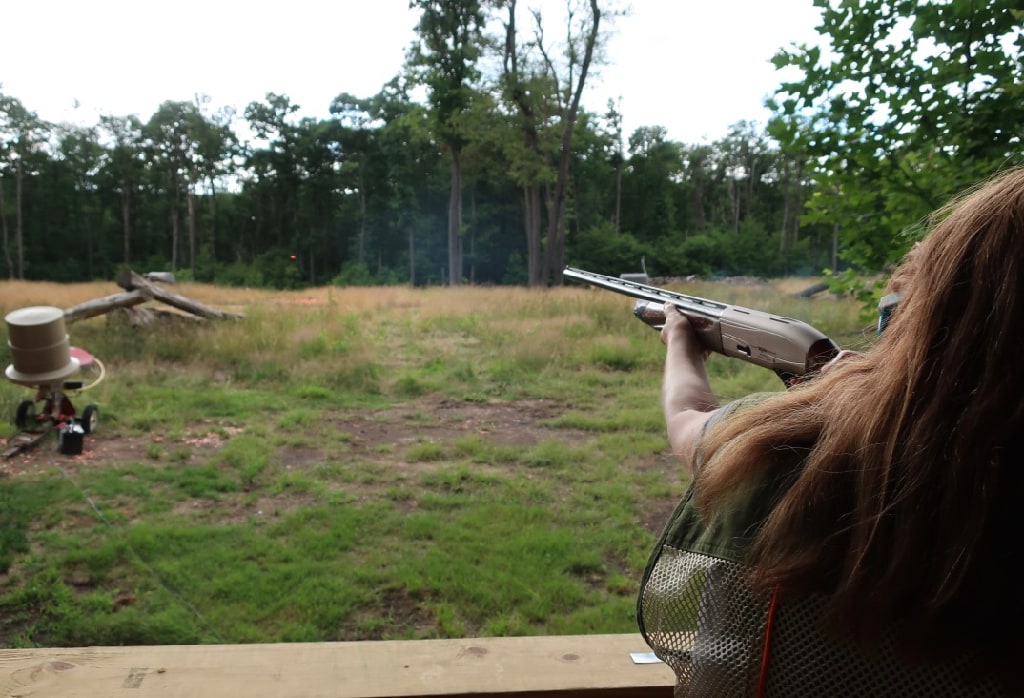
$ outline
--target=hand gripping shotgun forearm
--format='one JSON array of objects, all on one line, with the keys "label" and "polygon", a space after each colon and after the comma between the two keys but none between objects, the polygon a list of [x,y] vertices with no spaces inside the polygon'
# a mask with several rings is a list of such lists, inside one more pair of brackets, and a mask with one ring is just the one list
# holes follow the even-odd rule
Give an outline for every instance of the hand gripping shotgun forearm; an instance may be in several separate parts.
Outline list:
[{"label": "hand gripping shotgun forearm", "polygon": [[739,306],[673,292],[660,288],[566,266],[563,272],[564,278],[577,280],[635,298],[634,315],[659,332],[665,323],[665,305],[674,304],[688,319],[706,348],[729,357],[734,357],[775,371],[788,387],[806,376],[815,373],[839,352],[838,346],[817,329],[801,321]]}]

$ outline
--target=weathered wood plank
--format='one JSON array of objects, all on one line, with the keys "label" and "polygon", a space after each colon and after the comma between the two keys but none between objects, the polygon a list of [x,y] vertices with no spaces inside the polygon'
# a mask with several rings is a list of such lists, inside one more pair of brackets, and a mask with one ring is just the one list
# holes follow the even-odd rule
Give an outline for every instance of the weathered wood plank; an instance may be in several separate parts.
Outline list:
[{"label": "weathered wood plank", "polygon": [[617,635],[523,637],[398,641],[232,645],[111,647],[0,650],[0,695],[40,698],[105,698],[121,694],[129,687],[132,698],[222,698],[227,695],[257,698],[420,698],[428,696],[504,696],[520,698],[671,698],[674,674],[663,664],[634,664],[630,653],[648,651],[639,634]]}]

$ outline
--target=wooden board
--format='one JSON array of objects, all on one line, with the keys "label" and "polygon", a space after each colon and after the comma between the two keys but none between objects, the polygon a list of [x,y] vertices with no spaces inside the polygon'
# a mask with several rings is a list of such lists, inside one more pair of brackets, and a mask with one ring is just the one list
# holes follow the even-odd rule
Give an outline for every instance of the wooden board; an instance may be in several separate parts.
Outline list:
[{"label": "wooden board", "polygon": [[117,694],[133,698],[224,698],[232,695],[253,698],[362,698],[448,696],[500,696],[581,698],[603,696],[670,698],[674,678],[665,664],[636,664],[630,654],[650,652],[639,635],[560,636],[404,641],[188,646],[100,647],[61,649],[0,649],[0,695],[15,698],[108,698]]},{"label": "wooden board", "polygon": [[48,429],[38,432],[21,432],[7,439],[2,454],[3,458],[9,458],[21,452],[32,448],[45,438],[50,435],[50,430]]}]

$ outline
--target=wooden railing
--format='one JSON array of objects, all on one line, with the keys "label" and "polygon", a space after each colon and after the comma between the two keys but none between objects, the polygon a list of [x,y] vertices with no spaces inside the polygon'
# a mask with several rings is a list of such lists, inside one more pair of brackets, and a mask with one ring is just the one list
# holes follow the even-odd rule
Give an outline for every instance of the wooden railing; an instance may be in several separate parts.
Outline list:
[{"label": "wooden railing", "polygon": [[636,663],[632,654],[650,652],[639,635],[593,635],[397,641],[277,644],[104,647],[0,650],[0,696],[14,698],[230,698],[399,698],[435,696],[515,696],[519,698],[589,698],[619,696],[626,698],[668,698],[672,695],[673,673],[662,663]]}]

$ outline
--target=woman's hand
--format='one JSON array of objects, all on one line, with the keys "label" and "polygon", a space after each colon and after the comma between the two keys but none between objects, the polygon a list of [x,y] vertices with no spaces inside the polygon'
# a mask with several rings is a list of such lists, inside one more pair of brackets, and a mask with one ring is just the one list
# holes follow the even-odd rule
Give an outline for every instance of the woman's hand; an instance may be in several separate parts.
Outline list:
[{"label": "woman's hand", "polygon": [[859,354],[860,352],[849,350],[841,350],[829,361],[820,369],[819,374],[824,375],[841,362]]},{"label": "woman's hand", "polygon": [[674,304],[665,303],[665,321],[660,334],[661,341],[668,347],[677,347],[686,354],[691,354],[699,351],[703,359],[707,358],[711,352],[704,348],[696,332],[694,323],[699,321],[692,320],[682,313]]}]

